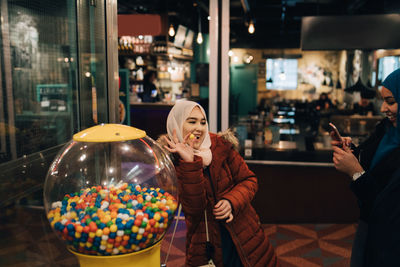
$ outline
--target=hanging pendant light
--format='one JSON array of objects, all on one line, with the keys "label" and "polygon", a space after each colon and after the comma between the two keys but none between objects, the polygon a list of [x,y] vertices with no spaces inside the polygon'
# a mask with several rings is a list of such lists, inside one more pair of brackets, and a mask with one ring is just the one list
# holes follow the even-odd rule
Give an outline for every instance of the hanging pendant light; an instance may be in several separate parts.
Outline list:
[{"label": "hanging pendant light", "polygon": [[251,19],[248,27],[248,31],[251,35],[252,34],[255,32],[255,28],[254,24],[252,20]]},{"label": "hanging pendant light", "polygon": [[174,24],[170,24],[170,26],[168,32],[169,36],[172,37],[175,35],[175,31],[173,25]]},{"label": "hanging pendant light", "polygon": [[202,44],[203,42],[203,38],[201,28],[201,22],[200,11],[198,7],[197,11],[198,9],[198,33],[197,38],[196,40],[198,44]]},{"label": "hanging pendant light", "polygon": [[197,36],[197,39],[196,40],[198,44],[202,44],[203,42],[203,37],[201,32],[199,32]]}]

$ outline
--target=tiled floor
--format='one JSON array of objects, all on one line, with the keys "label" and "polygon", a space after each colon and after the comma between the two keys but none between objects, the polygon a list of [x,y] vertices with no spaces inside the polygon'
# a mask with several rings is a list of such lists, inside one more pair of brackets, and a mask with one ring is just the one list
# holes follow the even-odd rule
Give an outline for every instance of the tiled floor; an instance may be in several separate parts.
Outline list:
[{"label": "tiled floor", "polygon": [[[42,210],[16,208],[12,207],[0,215],[0,266],[27,267],[35,266],[52,267],[75,267],[79,266],[75,257],[65,249],[63,242],[57,238],[51,230]],[[349,266],[352,242],[356,228],[356,224],[280,224],[278,225],[264,225],[265,231],[274,247],[283,267],[305,266],[304,267],[328,266],[332,267]],[[185,234],[185,223],[180,221],[168,261],[168,266],[184,266]],[[168,248],[173,226],[162,243],[162,250],[161,261],[164,262],[166,252]]]},{"label": "tiled floor", "polygon": [[278,257],[282,263],[282,266],[308,266],[306,267],[327,266],[335,267],[344,266],[349,266],[350,260],[352,243],[356,228],[355,224],[320,224],[284,225],[265,225],[265,231],[276,250]]}]

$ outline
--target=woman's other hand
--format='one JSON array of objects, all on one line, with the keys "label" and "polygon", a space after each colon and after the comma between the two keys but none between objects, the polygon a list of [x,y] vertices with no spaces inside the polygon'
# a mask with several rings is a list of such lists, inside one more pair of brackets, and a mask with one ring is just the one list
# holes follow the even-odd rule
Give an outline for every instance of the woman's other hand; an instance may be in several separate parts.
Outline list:
[{"label": "woman's other hand", "polygon": [[193,139],[190,139],[189,137],[191,133],[187,134],[184,139],[183,142],[179,142],[177,136],[175,128],[173,131],[173,140],[171,140],[167,137],[166,136],[164,137],[168,145],[169,146],[164,146],[169,152],[174,153],[178,153],[182,160],[186,162],[193,162],[194,158],[193,143]]},{"label": "woman's other hand", "polygon": [[333,146],[337,146],[341,147],[342,145],[342,144],[347,147],[351,147],[352,140],[351,137],[341,137],[341,140],[337,140],[336,137],[335,132],[331,130],[330,135],[332,139],[331,142],[332,148]]},{"label": "woman's other hand", "polygon": [[352,177],[354,173],[363,171],[363,169],[359,163],[359,162],[352,152],[348,146],[343,146],[343,149],[340,148],[336,146],[333,146],[333,162],[336,169],[340,171],[345,173],[351,177]]},{"label": "woman's other hand", "polygon": [[226,219],[227,217],[226,223],[228,223],[232,221],[233,219],[232,209],[231,205],[229,201],[225,199],[223,199],[219,201],[214,207],[213,213],[214,213],[216,219],[219,220]]}]

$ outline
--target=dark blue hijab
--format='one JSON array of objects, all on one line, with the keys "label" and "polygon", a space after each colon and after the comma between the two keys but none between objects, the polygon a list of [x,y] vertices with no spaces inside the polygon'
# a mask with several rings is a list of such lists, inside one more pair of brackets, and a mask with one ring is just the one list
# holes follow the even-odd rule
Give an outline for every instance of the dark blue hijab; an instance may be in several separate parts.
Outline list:
[{"label": "dark blue hijab", "polygon": [[398,109],[396,119],[397,123],[397,127],[395,127],[391,124],[378,146],[377,150],[374,155],[370,168],[371,169],[390,152],[395,148],[400,146],[400,113],[399,115],[400,107],[400,69],[398,69],[389,74],[382,84],[384,87],[391,91],[395,99],[398,104]]}]

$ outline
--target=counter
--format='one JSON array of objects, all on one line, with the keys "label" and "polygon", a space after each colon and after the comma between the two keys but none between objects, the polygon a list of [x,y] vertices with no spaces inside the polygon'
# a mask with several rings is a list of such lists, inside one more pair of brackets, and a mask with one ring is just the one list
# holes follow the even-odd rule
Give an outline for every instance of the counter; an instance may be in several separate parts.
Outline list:
[{"label": "counter", "polygon": [[334,167],[324,166],[302,166],[285,162],[277,162],[270,164],[265,164],[258,162],[247,161],[248,166],[257,175],[259,188],[252,204],[260,217],[261,223],[350,223],[357,222],[359,214],[356,198],[349,189],[351,178],[342,173],[338,172]]},{"label": "counter", "polygon": [[[263,162],[263,164],[268,164],[267,162],[274,161],[272,162],[292,162],[288,164],[294,165],[317,166],[323,165],[329,167],[333,167],[332,158],[332,149],[324,149],[312,151],[305,151],[293,149],[283,149],[271,147],[264,147],[262,148],[252,148],[252,157],[243,157],[247,160],[251,162]],[[240,154],[245,155],[243,149],[242,149]],[[279,163],[284,164],[286,163]]]},{"label": "counter", "polygon": [[356,199],[349,188],[351,180],[348,176],[336,170],[332,162],[332,151],[327,149],[312,151],[281,150],[270,148],[253,148],[253,157],[244,158],[249,167],[256,175],[258,179],[259,189],[252,203],[260,217],[261,223],[352,223],[358,220],[359,212]]}]

